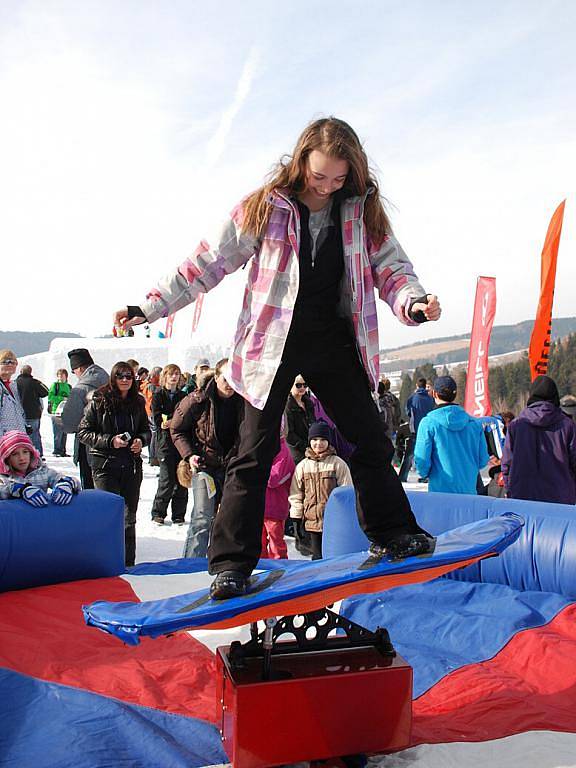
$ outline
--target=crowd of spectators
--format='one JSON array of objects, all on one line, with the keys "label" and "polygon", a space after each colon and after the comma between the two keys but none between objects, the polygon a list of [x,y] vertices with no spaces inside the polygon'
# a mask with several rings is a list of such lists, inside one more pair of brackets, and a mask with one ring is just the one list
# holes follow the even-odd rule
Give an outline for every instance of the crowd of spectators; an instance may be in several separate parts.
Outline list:
[{"label": "crowd of spectators", "polygon": [[[188,525],[183,557],[206,557],[212,526],[218,511],[226,469],[237,448],[244,412],[244,402],[227,381],[228,359],[220,359],[212,368],[208,359],[199,360],[192,374],[174,364],[148,369],[131,359],[115,363],[110,374],[95,363],[88,349],[73,349],[68,355],[75,383],[68,384],[68,371],[62,367],[49,387],[34,377],[31,365],[23,365],[16,379],[17,357],[11,350],[0,350],[0,498],[21,497],[34,506],[69,502],[78,489],[99,488],[122,496],[125,503],[125,552],[128,567],[136,561],[136,516],[140,493],[143,457],[159,469],[157,490],[150,510],[153,523],[164,526],[170,509],[172,525]],[[538,376],[532,384],[527,405],[516,417],[510,411],[480,420],[470,416],[456,403],[457,385],[451,376],[439,376],[433,383],[421,378],[403,410],[387,379],[382,377],[374,397],[374,417],[382,422],[388,439],[394,443],[399,476],[405,482],[413,465],[430,492],[481,494],[576,505],[576,397],[568,393],[561,398],[555,383],[549,376]],[[301,375],[295,378],[286,403],[279,444],[268,482],[262,540],[262,557],[287,558],[286,536],[292,536],[301,554],[321,558],[324,507],[334,487],[353,484],[348,462],[354,446],[346,442]],[[46,400],[53,431],[53,456],[66,457],[67,434],[74,434],[74,462],[78,467],[81,482],[47,469],[39,427]]]}]

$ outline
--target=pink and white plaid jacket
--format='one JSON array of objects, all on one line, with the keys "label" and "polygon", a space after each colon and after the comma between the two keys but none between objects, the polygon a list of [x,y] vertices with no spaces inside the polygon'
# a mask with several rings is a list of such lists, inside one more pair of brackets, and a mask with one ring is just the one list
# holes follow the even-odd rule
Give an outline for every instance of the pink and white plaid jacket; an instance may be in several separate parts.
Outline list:
[{"label": "pink and white plaid jacket", "polygon": [[[273,208],[265,235],[257,239],[242,232],[243,209],[241,203],[233,210],[214,247],[202,240],[195,253],[150,291],[141,307],[150,323],[177,311],[212,289],[226,276],[251,261],[242,307],[230,355],[229,382],[234,389],[256,407],[263,410],[281,359],[299,287],[299,262],[300,221],[298,209],[285,193],[277,189],[270,197]],[[403,324],[416,325],[407,315],[412,300],[425,294],[406,255],[395,238],[391,235],[377,249],[370,241],[364,228],[363,211],[367,195],[348,198],[341,205],[345,269],[341,293],[341,313],[352,321],[361,359],[375,387],[379,374],[379,345],[375,289]]]}]

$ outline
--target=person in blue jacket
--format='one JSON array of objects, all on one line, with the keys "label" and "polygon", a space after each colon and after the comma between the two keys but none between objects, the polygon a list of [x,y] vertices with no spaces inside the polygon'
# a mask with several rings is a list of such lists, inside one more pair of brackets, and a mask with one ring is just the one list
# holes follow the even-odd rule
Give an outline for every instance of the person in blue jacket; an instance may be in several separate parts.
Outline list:
[{"label": "person in blue jacket", "polygon": [[441,376],[435,380],[433,387],[433,396],[437,407],[422,419],[419,425],[415,449],[415,463],[420,476],[429,478],[428,491],[433,492],[476,494],[476,483],[478,472],[488,463],[489,459],[482,423],[470,415],[460,406],[454,403],[457,392],[457,384],[451,376]]},{"label": "person in blue jacket", "polygon": [[435,406],[434,400],[428,392],[426,379],[422,377],[417,380],[417,387],[414,392],[408,399],[406,405],[406,412],[409,420],[410,430],[410,434],[406,442],[404,457],[399,472],[400,481],[405,483],[408,479],[408,475],[413,463],[414,451],[419,425],[422,420]]}]

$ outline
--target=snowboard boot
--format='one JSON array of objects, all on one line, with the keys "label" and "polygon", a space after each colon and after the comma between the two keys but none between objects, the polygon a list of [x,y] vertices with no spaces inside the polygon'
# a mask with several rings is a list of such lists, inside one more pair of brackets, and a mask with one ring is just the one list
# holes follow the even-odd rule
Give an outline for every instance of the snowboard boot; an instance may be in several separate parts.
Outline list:
[{"label": "snowboard boot", "polygon": [[229,570],[231,571],[223,571],[217,574],[210,587],[210,597],[216,600],[227,599],[240,596],[246,593],[248,586],[248,578],[242,572]]},{"label": "snowboard boot", "polygon": [[405,534],[399,535],[391,539],[386,545],[382,545],[375,542],[370,543],[369,551],[372,556],[379,557],[387,556],[392,559],[396,560],[418,555],[429,554],[434,551],[435,543],[435,539],[425,534],[420,533],[418,534]]}]

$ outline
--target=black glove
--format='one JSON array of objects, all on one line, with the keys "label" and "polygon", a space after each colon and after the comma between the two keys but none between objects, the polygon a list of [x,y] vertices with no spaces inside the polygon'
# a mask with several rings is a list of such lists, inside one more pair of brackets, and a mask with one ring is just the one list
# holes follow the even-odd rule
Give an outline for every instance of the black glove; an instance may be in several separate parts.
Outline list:
[{"label": "black glove", "polygon": [[413,311],[412,308],[416,303],[421,303],[428,304],[428,294],[418,298],[413,299],[411,303],[410,308],[408,312],[409,317],[414,321],[420,324],[428,321],[422,310]]},{"label": "black glove", "polygon": [[130,320],[136,317],[140,317],[146,319],[146,317],[140,306],[132,305],[128,305],[127,308],[128,312],[127,313],[127,319]]}]

